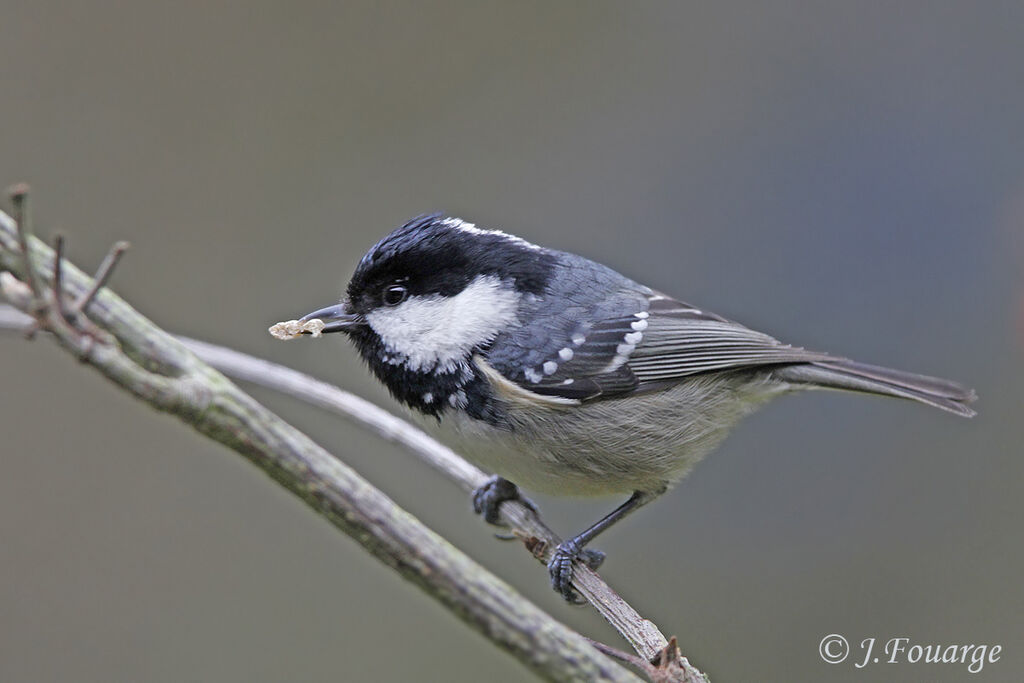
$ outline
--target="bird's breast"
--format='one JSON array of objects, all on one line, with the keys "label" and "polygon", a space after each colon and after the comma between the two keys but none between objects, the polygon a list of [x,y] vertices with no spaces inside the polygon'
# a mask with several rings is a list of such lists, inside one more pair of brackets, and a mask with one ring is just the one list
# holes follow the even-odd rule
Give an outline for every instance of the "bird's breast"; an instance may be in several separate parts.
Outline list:
[{"label": "bird's breast", "polygon": [[437,420],[424,421],[425,427],[471,461],[526,488],[556,495],[585,496],[628,494],[636,490],[657,490],[674,484],[723,439],[732,425],[778,391],[778,386],[766,382],[761,375],[718,375],[692,377],[666,389],[627,397],[585,402],[574,405],[552,402],[549,397],[525,396],[491,386],[494,399],[500,407],[502,422],[483,421],[457,409],[443,412]]}]

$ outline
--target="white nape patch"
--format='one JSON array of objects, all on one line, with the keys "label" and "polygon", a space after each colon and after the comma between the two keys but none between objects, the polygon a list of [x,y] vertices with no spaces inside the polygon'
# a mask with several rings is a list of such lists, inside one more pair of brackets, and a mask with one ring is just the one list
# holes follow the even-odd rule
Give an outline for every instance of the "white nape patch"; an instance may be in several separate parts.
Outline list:
[{"label": "white nape patch", "polygon": [[574,353],[572,349],[566,347],[559,350],[558,354],[560,359],[564,362],[570,361],[574,357]]},{"label": "white nape patch", "polygon": [[519,237],[504,232],[499,230],[490,230],[478,228],[474,224],[464,221],[459,218],[452,217],[444,220],[443,223],[448,226],[470,234],[498,236],[508,241],[532,250],[539,251],[543,249],[539,246]]},{"label": "white nape patch", "polygon": [[631,323],[631,328],[637,332],[641,332],[645,330],[648,326],[647,320],[641,319]]},{"label": "white nape patch", "polygon": [[412,371],[438,370],[445,372],[455,371],[462,360],[468,358],[474,348],[491,340],[501,331],[516,321],[520,295],[513,287],[504,285],[498,277],[491,275],[477,277],[458,294],[447,297],[436,295],[411,297],[396,307],[381,306],[366,315],[367,322],[380,337],[391,355],[400,357]]},{"label": "white nape patch", "polygon": [[635,313],[634,316],[642,320],[644,320],[648,318],[650,314],[646,311],[640,311],[642,312]]},{"label": "white nape patch", "polygon": [[585,343],[586,339],[584,335],[579,333],[572,336],[571,339],[572,343],[577,346],[580,346]]},{"label": "white nape patch", "polygon": [[544,374],[548,375],[552,375],[557,371],[558,365],[555,361],[546,361],[542,367]]},{"label": "white nape patch", "polygon": [[533,383],[539,383],[542,379],[542,374],[536,370],[531,368],[524,369],[524,374],[527,379]]}]

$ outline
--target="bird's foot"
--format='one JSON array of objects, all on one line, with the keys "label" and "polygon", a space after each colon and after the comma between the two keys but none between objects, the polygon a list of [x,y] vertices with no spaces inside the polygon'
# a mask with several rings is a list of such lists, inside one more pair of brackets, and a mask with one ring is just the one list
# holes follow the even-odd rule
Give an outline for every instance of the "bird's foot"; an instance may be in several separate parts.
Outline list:
[{"label": "bird's foot", "polygon": [[574,538],[559,544],[547,565],[553,589],[562,595],[565,600],[574,604],[583,604],[586,600],[571,586],[574,573],[574,563],[577,559],[592,570],[596,570],[604,561],[606,557],[605,553],[598,550],[581,548]]},{"label": "bird's foot", "polygon": [[583,549],[580,553],[578,559],[591,570],[596,571],[603,563],[606,558],[606,554],[602,551],[594,549]]},{"label": "bird's foot", "polygon": [[489,523],[495,525],[501,525],[499,510],[501,503],[508,501],[518,501],[533,512],[537,512],[535,505],[528,499],[522,496],[517,486],[506,479],[495,475],[490,478],[486,483],[475,489],[472,495],[472,502],[474,511],[482,516]]}]

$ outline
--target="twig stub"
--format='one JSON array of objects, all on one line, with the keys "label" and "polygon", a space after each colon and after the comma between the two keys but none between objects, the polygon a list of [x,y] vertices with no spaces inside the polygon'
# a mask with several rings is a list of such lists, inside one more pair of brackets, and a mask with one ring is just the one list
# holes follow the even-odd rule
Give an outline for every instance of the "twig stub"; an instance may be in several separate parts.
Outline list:
[{"label": "twig stub", "polygon": [[26,183],[19,183],[8,188],[8,193],[14,208],[14,214],[17,225],[17,237],[19,248],[27,266],[25,276],[25,280],[33,296],[33,308],[42,306],[42,295],[31,260],[30,247],[33,229],[32,220],[30,186]]},{"label": "twig stub", "polygon": [[123,253],[131,247],[127,241],[117,241],[110,249],[97,270],[92,286],[81,296],[72,309],[73,313],[78,314],[84,313],[89,305],[100,291],[108,282]]}]

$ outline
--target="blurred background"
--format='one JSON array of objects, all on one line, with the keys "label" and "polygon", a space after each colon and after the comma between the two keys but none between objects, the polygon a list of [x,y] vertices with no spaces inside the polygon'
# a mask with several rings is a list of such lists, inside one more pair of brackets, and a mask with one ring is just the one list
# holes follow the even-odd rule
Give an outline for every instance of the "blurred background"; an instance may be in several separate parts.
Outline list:
[{"label": "blurred background", "polygon": [[[394,407],[341,338],[281,345],[266,334],[267,325],[334,302],[359,258],[375,240],[416,213],[441,210],[554,247],[581,252],[680,298],[800,345],[966,382],[979,390],[978,417],[970,422],[913,404],[821,392],[781,399],[748,420],[673,493],[616,528],[595,545],[610,554],[602,574],[716,680],[957,681],[969,677],[963,665],[877,665],[865,670],[821,662],[817,644],[827,634],[939,644],[1002,644],[1002,658],[972,680],[1009,681],[1024,678],[1024,548],[1021,541],[1024,419],[1024,7],[1019,2],[647,3],[100,3],[4,2],[0,16],[0,184],[33,183],[39,234],[69,233],[69,257],[88,271],[119,238],[134,244],[112,286],[164,328],[274,359]],[[31,344],[9,332],[0,336],[0,675],[3,681],[522,680],[527,671],[367,555],[240,458],[130,398],[42,338]],[[545,572],[519,546],[497,542],[461,492],[410,456],[349,425],[285,398],[253,389],[261,399],[531,599],[585,634],[625,647],[592,610],[567,607],[548,587]],[[550,524],[573,533],[620,502],[539,500]]]}]

